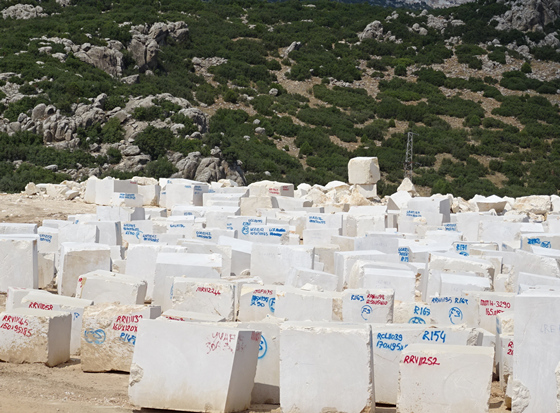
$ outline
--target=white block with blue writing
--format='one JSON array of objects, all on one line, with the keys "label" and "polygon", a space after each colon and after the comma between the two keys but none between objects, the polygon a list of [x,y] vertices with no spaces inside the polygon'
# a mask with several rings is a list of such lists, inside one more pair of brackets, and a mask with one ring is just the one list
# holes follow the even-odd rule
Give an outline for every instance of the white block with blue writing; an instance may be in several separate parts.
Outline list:
[{"label": "white block with blue writing", "polygon": [[59,232],[58,228],[56,228],[41,226],[43,227],[39,227],[37,231],[39,236],[38,242],[37,244],[39,253],[53,253],[58,254],[58,249],[59,243],[58,238]]},{"label": "white block with blue writing", "polygon": [[232,321],[235,319],[236,301],[236,296],[235,285],[227,281],[196,278],[173,277],[173,286],[170,292],[172,308],[185,311],[193,311],[215,315],[222,317],[227,321]]},{"label": "white block with blue writing", "polygon": [[268,316],[272,316],[275,314],[276,294],[276,285],[245,284],[240,287],[240,291],[237,320],[240,321],[259,321],[263,320]]},{"label": "white block with blue writing", "polygon": [[431,324],[431,317],[430,319],[431,312],[430,305],[423,302],[396,302],[394,306],[393,315],[393,323],[398,324]]},{"label": "white block with blue writing", "polygon": [[[300,288],[308,284],[316,286],[321,291],[337,291],[338,285],[338,277],[333,274],[313,269],[292,267],[285,284],[293,287]],[[319,263],[316,260],[315,265]]]},{"label": "white block with blue writing", "polygon": [[397,403],[397,410],[402,413],[428,413],[436,411],[449,412],[476,413],[488,411],[492,378],[493,362],[493,349],[486,347],[458,346],[436,346],[429,344],[414,344],[404,350],[401,356],[399,371],[399,387]]},{"label": "white block with blue writing", "polygon": [[341,293],[335,292],[329,292],[307,291],[286,286],[278,286],[276,290],[275,316],[281,318],[291,321],[315,321],[319,322],[326,321],[342,321],[342,306]]},{"label": "white block with blue writing", "polygon": [[521,237],[521,248],[527,251],[531,251],[531,247],[535,246],[548,249],[553,249],[560,250],[560,233],[524,233]]},{"label": "white block with blue writing", "polygon": [[209,191],[209,185],[204,183],[196,183],[185,184],[167,184],[165,188],[166,195],[165,200],[165,205],[161,204],[163,199],[160,196],[160,206],[170,209],[176,206],[183,205],[203,206],[203,199],[202,194]]},{"label": "white block with blue writing", "polygon": [[342,235],[342,229],[344,222],[343,215],[339,214],[311,214],[307,216],[306,225],[306,229],[335,229],[339,231],[338,235]]},{"label": "white block with blue writing", "polygon": [[112,198],[111,205],[121,207],[131,207],[133,208],[138,207],[142,207],[144,204],[144,200],[142,195],[137,193],[124,193],[113,193]]},{"label": "white block with blue writing", "polygon": [[148,244],[155,245],[153,244],[173,245],[177,245],[179,241],[184,238],[184,235],[179,233],[144,233],[140,235],[140,244]]},{"label": "white block with blue writing", "polygon": [[51,311],[60,311],[69,313],[71,316],[71,327],[70,354],[74,355],[79,354],[81,343],[81,335],[83,315],[86,307],[93,305],[93,301],[84,299],[67,297],[48,293],[41,291],[31,291],[23,297],[19,306],[26,308],[30,308]]},{"label": "white block with blue writing", "polygon": [[88,180],[88,184],[86,187],[86,193],[84,198],[91,202],[91,198],[94,199],[93,203],[100,205],[111,205],[112,203],[114,193],[138,193],[138,186],[135,182],[128,180],[119,180],[111,177],[107,177],[102,180],[97,179],[95,180]]},{"label": "white block with blue writing", "polygon": [[209,227],[222,228],[226,229],[230,216],[240,216],[240,207],[207,207],[207,210],[205,214],[206,222],[206,226]]},{"label": "white block with blue writing", "polygon": [[356,323],[393,323],[394,291],[385,289],[374,290],[370,289],[347,289],[342,292],[342,321]]},{"label": "white block with blue writing", "polygon": [[396,404],[398,387],[399,363],[402,351],[412,344],[419,343],[424,343],[440,345],[462,345],[477,346],[482,343],[482,334],[474,328],[467,328],[463,326],[444,326],[405,324],[401,325],[393,324],[382,325],[372,324],[374,362],[375,366],[375,387],[376,401],[379,403]]},{"label": "white block with blue writing", "polygon": [[200,278],[219,279],[222,272],[222,258],[220,254],[203,254],[173,253],[161,252],[157,254],[156,263],[156,269],[154,279],[153,303],[157,305],[162,305],[166,297],[169,297],[170,293],[166,288],[166,278],[179,277],[184,276],[196,278]]},{"label": "white block with blue writing", "polygon": [[267,217],[247,216],[231,216],[231,215],[227,217],[226,228],[229,230],[235,230],[238,234],[241,233],[242,229],[247,226],[252,226],[267,225]]},{"label": "white block with blue writing", "polygon": [[371,351],[371,332],[368,324],[304,323],[287,322],[281,325],[280,342],[280,404],[283,412],[295,412],[320,413],[329,411],[346,412],[366,412],[375,410],[376,394],[374,398],[374,366]]},{"label": "white block with blue writing", "polygon": [[138,333],[139,322],[144,319],[154,319],[160,316],[161,310],[159,306],[139,305],[117,305],[111,303],[86,306],[83,317],[81,336],[81,367],[83,372],[100,372],[117,371],[130,372],[132,359],[135,349]]},{"label": "white block with blue writing", "polygon": [[281,320],[273,317],[269,317],[261,322],[241,322],[237,324],[238,328],[257,331],[261,331],[261,337],[259,345],[257,368],[254,381],[254,386],[251,395],[251,404],[280,404],[280,330]]},{"label": "white block with blue writing", "polygon": [[115,273],[110,271],[96,270],[79,276],[76,288],[76,297],[91,300],[97,304],[104,303],[115,303],[125,305],[143,304],[145,300],[147,287],[147,282],[129,275]]},{"label": "white block with blue writing", "polygon": [[238,235],[238,239],[259,243],[275,244],[276,245],[288,243],[289,225],[281,224],[270,224],[268,225],[258,225],[244,226]]},{"label": "white block with blue writing", "polygon": [[438,296],[430,297],[428,302],[430,306],[430,314],[431,322],[440,325],[445,325],[449,326],[454,325],[465,325],[469,327],[478,327],[477,316],[477,304],[474,298],[457,295],[459,296]]},{"label": "white block with blue writing", "polygon": [[257,276],[261,278],[265,284],[284,284],[292,267],[296,267],[312,269],[314,261],[314,250],[313,246],[299,245],[279,245],[254,243],[252,247],[251,263],[250,272],[252,276]]},{"label": "white block with blue writing", "polygon": [[214,243],[218,243],[219,239],[223,236],[225,237],[236,238],[236,231],[219,228],[207,228],[201,229],[195,229],[193,232],[193,239],[203,241]]}]

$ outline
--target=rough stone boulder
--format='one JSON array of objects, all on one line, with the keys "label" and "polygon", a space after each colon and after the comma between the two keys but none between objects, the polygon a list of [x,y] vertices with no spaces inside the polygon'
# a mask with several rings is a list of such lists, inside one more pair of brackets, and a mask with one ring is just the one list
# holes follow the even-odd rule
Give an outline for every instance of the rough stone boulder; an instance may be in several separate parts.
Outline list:
[{"label": "rough stone boulder", "polygon": [[82,45],[78,51],[74,53],[74,56],[82,61],[102,70],[114,77],[118,77],[122,75],[123,67],[123,55],[120,51],[123,45],[118,42],[110,42],[108,46],[92,46],[86,43]]},{"label": "rough stone boulder", "polygon": [[534,196],[529,196],[517,198],[513,206],[514,210],[532,214],[543,215],[551,211],[552,205],[550,196],[540,195],[532,195]]},{"label": "rough stone boulder", "polygon": [[498,23],[495,29],[502,30],[509,30],[513,29],[523,31],[527,31],[542,30],[543,27],[555,21],[560,15],[560,0],[517,0],[511,3],[511,10],[509,10],[502,15],[494,18]]},{"label": "rough stone boulder", "polygon": [[47,16],[47,14],[42,13],[44,9],[40,6],[35,6],[27,4],[16,4],[16,5],[8,7],[2,11],[2,15],[3,19],[11,18],[13,19],[20,20],[18,19],[26,20],[28,19]]},{"label": "rough stone boulder", "polygon": [[364,31],[358,34],[359,40],[361,41],[365,39],[369,39],[371,38],[379,40],[383,40],[383,24],[377,20],[370,23],[365,27]]}]

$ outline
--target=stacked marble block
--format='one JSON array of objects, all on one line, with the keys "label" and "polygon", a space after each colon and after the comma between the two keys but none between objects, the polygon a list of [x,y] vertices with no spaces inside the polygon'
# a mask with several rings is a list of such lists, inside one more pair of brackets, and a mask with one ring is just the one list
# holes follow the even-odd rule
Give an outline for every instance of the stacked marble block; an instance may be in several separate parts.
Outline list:
[{"label": "stacked marble block", "polygon": [[[0,287],[41,288],[39,273],[51,265],[49,282],[55,280],[61,301],[39,297],[45,292],[17,290],[8,299],[18,305],[9,311],[66,311],[74,317],[69,326],[69,354],[80,351],[84,371],[130,371],[130,398],[137,406],[192,411],[243,411],[252,403],[280,404],[283,411],[374,411],[375,402],[397,405],[399,411],[460,410],[466,404],[474,411],[487,410],[493,369],[515,410],[550,411],[556,400],[556,369],[560,356],[546,345],[559,333],[554,323],[560,274],[560,226],[552,214],[545,223],[503,213],[507,201],[492,198],[475,200],[479,213],[452,213],[453,199],[449,196],[416,197],[404,190],[391,195],[384,204],[369,206],[330,205],[316,206],[301,197],[318,189],[308,186],[266,181],[239,188],[226,182],[209,184],[173,178],[146,185],[124,181],[90,181],[86,198],[99,204],[96,214],[73,215],[68,221],[44,221],[42,228],[0,226],[0,240],[6,240],[7,255],[21,250],[20,261],[43,257],[30,266],[7,265],[8,271],[0,275]],[[348,168],[353,191],[372,194],[379,175],[376,158],[353,159]],[[22,315],[6,314],[10,332],[22,331]],[[337,192],[347,184],[332,182],[327,187]],[[205,381],[209,371],[219,374],[220,380]],[[80,331],[77,351],[75,329]]]}]

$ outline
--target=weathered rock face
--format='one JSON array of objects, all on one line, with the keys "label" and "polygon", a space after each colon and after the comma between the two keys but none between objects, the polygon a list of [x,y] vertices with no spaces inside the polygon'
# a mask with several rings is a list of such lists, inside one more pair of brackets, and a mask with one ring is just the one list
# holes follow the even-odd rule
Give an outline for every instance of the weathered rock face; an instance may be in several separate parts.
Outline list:
[{"label": "weathered rock face", "polygon": [[75,57],[104,71],[114,77],[118,77],[122,75],[123,67],[123,55],[120,51],[122,48],[122,43],[114,41],[109,43],[109,46],[105,47],[97,46],[92,46],[86,43],[81,46],[79,50],[74,53]]},{"label": "weathered rock face", "polygon": [[34,6],[27,4],[19,4],[12,6],[8,7],[2,11],[2,15],[3,19],[7,19],[7,18],[27,20],[28,19],[47,16],[47,14],[42,13],[44,9],[40,6]]},{"label": "weathered rock face", "polygon": [[507,11],[504,15],[495,17],[498,22],[496,29],[501,30],[507,30],[514,29],[522,31],[529,31],[540,30],[549,23],[553,23],[560,15],[560,0],[514,0],[506,3],[511,5],[511,10]]},{"label": "weathered rock face", "polygon": [[371,38],[379,40],[383,40],[383,27],[380,21],[376,20],[366,26],[363,32],[358,35],[360,41]]},{"label": "weathered rock face", "polygon": [[222,157],[221,150],[212,151],[212,156],[203,158],[200,152],[195,152],[189,153],[187,157],[179,157],[174,154],[168,156],[169,160],[176,166],[179,171],[172,177],[179,178],[192,179],[197,181],[206,182],[217,181],[221,179],[229,179],[240,185],[244,185],[245,181],[243,173],[239,165],[229,165]]},{"label": "weathered rock face", "polygon": [[155,68],[157,64],[157,58],[159,51],[159,47],[166,44],[169,37],[178,42],[183,41],[188,35],[189,31],[186,23],[182,21],[169,23],[158,22],[151,26],[145,25],[132,26],[130,31],[133,37],[128,47],[128,49],[139,68],[140,72]]}]

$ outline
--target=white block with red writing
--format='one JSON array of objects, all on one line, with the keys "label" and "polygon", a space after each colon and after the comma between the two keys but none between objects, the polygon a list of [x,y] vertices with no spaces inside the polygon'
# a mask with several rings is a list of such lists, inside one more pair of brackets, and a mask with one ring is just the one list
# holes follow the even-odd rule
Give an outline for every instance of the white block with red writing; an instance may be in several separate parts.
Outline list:
[{"label": "white block with red writing", "polygon": [[154,319],[160,316],[161,310],[159,306],[139,305],[98,304],[86,308],[83,318],[81,344],[81,366],[83,371],[88,372],[122,371],[129,372],[135,347],[139,321],[143,319]]},{"label": "white block with red writing", "polygon": [[270,315],[271,316],[275,314],[276,295],[276,285],[245,284],[240,287],[240,294],[239,299],[237,320],[246,322],[253,321],[261,321]]},{"label": "white block with red writing", "polygon": [[[321,291],[337,291],[338,285],[338,276],[327,272],[310,269],[293,267],[290,271],[285,284],[293,287],[300,288],[305,285],[308,284],[316,285]],[[319,264],[316,260],[315,265]]]},{"label": "white block with red writing", "polygon": [[515,350],[513,355],[512,402],[512,411],[522,411],[526,413],[547,412],[556,411],[557,392],[555,368],[560,360],[560,325],[559,321],[560,307],[560,291],[529,290],[515,297],[514,342]]},{"label": "white block with red writing", "polygon": [[95,304],[108,303],[113,303],[125,305],[143,304],[145,300],[147,287],[147,282],[132,276],[101,270],[96,270],[82,275],[78,279],[76,290],[76,297],[94,301]]},{"label": "white block with red writing", "polygon": [[346,322],[363,323],[393,323],[394,291],[385,289],[376,290],[370,289],[349,289],[342,292],[342,321]]},{"label": "white block with red writing", "polygon": [[372,325],[373,347],[375,366],[375,383],[376,401],[380,403],[396,404],[397,398],[399,363],[401,352],[411,344],[420,343],[426,343],[440,345],[463,345],[478,346],[482,344],[482,333],[476,329],[459,326],[455,327],[430,325],[406,324],[401,325],[393,324],[382,325]]},{"label": "white block with red writing", "polygon": [[46,291],[29,288],[8,287],[7,291],[6,300],[5,306],[8,311],[13,309],[22,307],[21,300],[31,292],[35,292],[45,294],[50,294]]},{"label": "white block with red writing", "polygon": [[514,310],[514,303],[515,293],[475,291],[468,291],[463,293],[466,298],[474,299],[477,306],[477,325],[494,334],[497,334],[496,325],[496,316],[501,313]]},{"label": "white block with red writing", "polygon": [[222,271],[222,256],[219,254],[200,254],[160,252],[157,256],[156,261],[156,270],[154,276],[154,287],[152,299],[154,304],[161,305],[165,302],[166,298],[170,296],[170,291],[166,288],[167,284],[166,279],[169,278],[185,276],[197,278],[220,279]]},{"label": "white block with red writing", "polygon": [[291,321],[315,321],[319,322],[330,321],[342,321],[342,300],[341,293],[337,292],[331,292],[309,291],[286,286],[278,286],[276,290],[275,316],[281,318]]},{"label": "white block with red writing", "polygon": [[38,273],[37,242],[38,236],[33,234],[25,235],[19,235],[0,235],[0,266],[2,270],[0,273],[0,292],[7,292],[8,287],[33,288],[38,288]]},{"label": "white block with red writing", "polygon": [[167,409],[197,412],[241,412],[250,407],[260,342],[260,332],[208,324],[181,322],[159,319],[157,320],[142,320],[139,325],[138,338],[130,374],[129,397],[133,404],[144,408]]},{"label": "white block with red writing", "polygon": [[290,183],[286,183],[271,181],[264,180],[264,181],[255,182],[249,185],[249,196],[253,197],[257,197],[276,196],[274,195],[293,197],[294,195],[294,185]]},{"label": "white block with red writing", "polygon": [[110,256],[111,252],[110,246],[106,245],[91,243],[75,243],[61,243],[59,269],[57,276],[58,295],[73,296],[76,291],[76,287],[79,277],[84,274],[96,270],[102,270],[111,271],[111,260]]},{"label": "white block with red writing", "polygon": [[180,321],[193,322],[191,321],[200,322],[225,322],[226,320],[221,316],[212,314],[187,311],[173,309],[169,309],[162,313],[161,317],[171,320]]},{"label": "white block with red writing", "polygon": [[471,413],[487,412],[492,380],[493,360],[493,349],[486,347],[464,346],[453,345],[447,346],[438,346],[430,344],[412,344],[402,352],[400,359],[397,410],[402,413],[454,412]]},{"label": "white block with red writing", "polygon": [[34,309],[38,309],[50,311],[60,311],[70,313],[72,321],[70,351],[72,355],[79,354],[81,343],[81,334],[83,315],[86,307],[93,305],[93,301],[84,299],[68,297],[51,294],[39,290],[35,290],[28,293],[21,301],[21,307]]},{"label": "white block with red writing", "polygon": [[13,363],[44,363],[48,366],[55,366],[70,360],[71,314],[59,311],[50,311],[35,309],[17,308],[0,313],[0,360]]},{"label": "white block with red writing", "polygon": [[236,296],[235,285],[227,281],[221,280],[210,280],[202,278],[198,278],[174,277],[171,301],[172,308],[177,310],[190,311],[215,315],[222,317],[228,321],[234,321],[236,313]]},{"label": "white block with red writing", "polygon": [[294,412],[319,413],[327,411],[350,412],[368,412],[375,410],[374,383],[374,365],[371,348],[371,330],[369,324],[347,324],[327,323],[287,322],[282,324],[280,336],[280,402],[283,413]]}]

